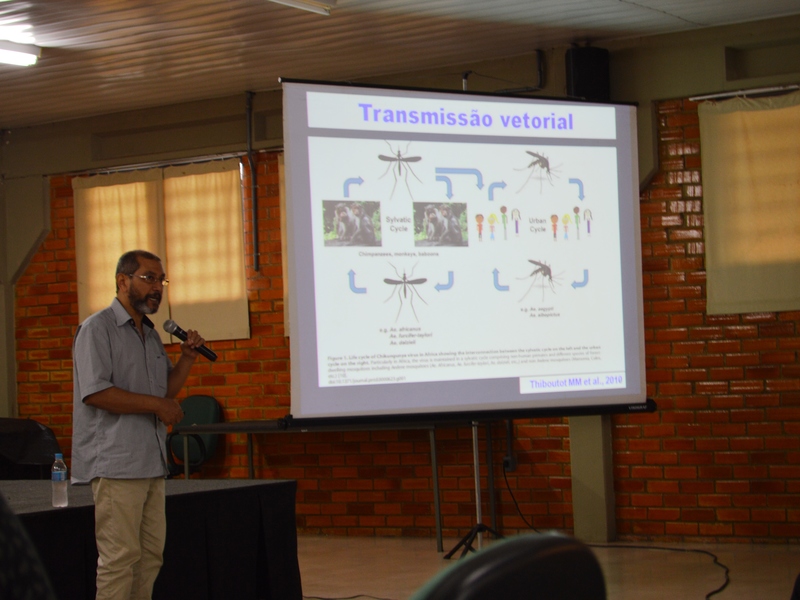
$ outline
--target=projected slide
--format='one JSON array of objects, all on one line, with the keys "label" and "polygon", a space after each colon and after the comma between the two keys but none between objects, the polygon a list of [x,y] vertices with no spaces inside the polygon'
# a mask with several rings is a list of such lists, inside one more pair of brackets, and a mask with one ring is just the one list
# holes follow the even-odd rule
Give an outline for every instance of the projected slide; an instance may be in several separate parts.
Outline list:
[{"label": "projected slide", "polygon": [[286,156],[292,367],[292,413],[295,417],[396,415],[483,411],[512,411],[644,403],[644,378],[633,108],[614,106],[287,83],[285,87]]}]

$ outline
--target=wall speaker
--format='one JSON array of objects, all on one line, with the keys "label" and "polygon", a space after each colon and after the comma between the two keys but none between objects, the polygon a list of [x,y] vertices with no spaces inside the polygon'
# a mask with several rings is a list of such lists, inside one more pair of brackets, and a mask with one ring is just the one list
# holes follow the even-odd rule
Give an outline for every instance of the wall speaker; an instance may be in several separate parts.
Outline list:
[{"label": "wall speaker", "polygon": [[609,65],[609,53],[606,49],[591,47],[572,47],[567,50],[565,55],[566,69],[566,86],[568,96],[599,102],[608,102],[610,98]]}]

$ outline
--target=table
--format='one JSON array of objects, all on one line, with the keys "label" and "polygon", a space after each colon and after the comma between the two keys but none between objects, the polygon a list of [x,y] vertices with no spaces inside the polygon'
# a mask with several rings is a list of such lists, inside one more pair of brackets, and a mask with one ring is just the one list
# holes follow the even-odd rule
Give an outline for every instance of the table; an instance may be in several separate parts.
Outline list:
[{"label": "table", "polygon": [[[164,565],[155,584],[153,600],[170,600],[189,597],[193,600],[263,599],[278,600],[301,600],[302,593],[298,560],[295,515],[296,481],[206,480],[167,480],[166,485],[167,538],[164,554]],[[97,555],[94,537],[94,510],[90,486],[70,486],[69,508],[52,509],[50,481],[25,480],[21,481],[0,481],[0,492],[25,526],[47,571],[57,595],[64,600],[94,600]]]},{"label": "table", "polygon": [[[253,446],[252,435],[258,434],[282,432],[337,431],[369,431],[379,429],[423,429],[429,431],[434,499],[434,509],[437,545],[437,550],[442,553],[443,545],[437,459],[435,437],[435,424],[426,422],[410,423],[387,423],[373,422],[362,424],[345,424],[319,419],[294,420],[290,419],[278,419],[276,420],[259,420],[224,422],[212,424],[196,424],[180,426],[174,426],[172,432],[177,435],[183,435],[184,457],[189,456],[189,448],[188,441],[190,436],[203,433],[216,434],[223,434],[239,433],[247,435],[247,443],[249,474],[250,479],[254,478]],[[189,463],[184,463],[185,478],[189,480],[190,470]],[[493,486],[493,479],[489,482]]]}]

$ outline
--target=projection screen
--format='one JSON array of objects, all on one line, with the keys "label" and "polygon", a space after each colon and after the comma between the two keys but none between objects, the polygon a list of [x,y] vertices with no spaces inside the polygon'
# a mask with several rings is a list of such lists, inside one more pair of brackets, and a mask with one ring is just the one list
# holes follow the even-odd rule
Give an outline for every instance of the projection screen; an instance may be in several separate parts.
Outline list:
[{"label": "projection screen", "polygon": [[363,87],[283,80],[286,201],[291,368],[291,413],[294,418],[444,418],[454,415],[492,415],[581,414],[644,409],[646,403],[635,107],[631,106],[449,92]]}]

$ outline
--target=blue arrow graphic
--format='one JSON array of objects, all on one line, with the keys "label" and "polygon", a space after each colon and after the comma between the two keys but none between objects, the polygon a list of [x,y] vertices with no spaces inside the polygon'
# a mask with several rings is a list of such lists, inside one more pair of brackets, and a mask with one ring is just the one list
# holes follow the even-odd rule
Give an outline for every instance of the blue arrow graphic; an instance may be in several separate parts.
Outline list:
[{"label": "blue arrow graphic", "polygon": [[499,291],[509,291],[509,286],[505,285],[500,285],[499,280],[499,271],[495,268],[493,272],[494,280],[494,287]]},{"label": "blue arrow graphic", "polygon": [[453,271],[448,271],[448,280],[447,284],[436,284],[434,288],[438,291],[448,290],[452,288],[454,284],[454,275]]},{"label": "blue arrow graphic", "polygon": [[353,293],[362,294],[367,292],[367,289],[358,287],[355,284],[355,272],[351,269],[348,274],[349,276],[349,287]]},{"label": "blue arrow graphic", "polygon": [[589,279],[589,276],[588,269],[584,269],[583,272],[583,281],[579,282],[576,281],[571,284],[573,288],[585,287],[588,283]]},{"label": "blue arrow graphic", "polygon": [[362,185],[364,181],[360,176],[356,178],[350,178],[345,180],[343,188],[344,197],[349,199],[350,195],[350,186],[355,184],[356,185]]},{"label": "blue arrow graphic", "polygon": [[435,168],[435,174],[464,175],[475,175],[477,180],[477,185],[478,189],[483,189],[483,181],[481,172],[479,170],[470,168]]},{"label": "blue arrow graphic", "polygon": [[584,191],[583,184],[582,180],[575,178],[570,178],[569,181],[570,184],[574,184],[578,185],[578,199],[583,200],[585,196],[584,195]]},{"label": "blue arrow graphic", "polygon": [[446,195],[448,199],[452,198],[452,184],[449,178],[445,176],[441,176],[437,175],[436,177],[436,181],[440,181],[445,183],[447,188]]},{"label": "blue arrow graphic", "polygon": [[494,192],[495,188],[503,189],[507,186],[505,182],[501,181],[502,182],[495,182],[489,185],[488,196],[489,201],[494,201]]}]

